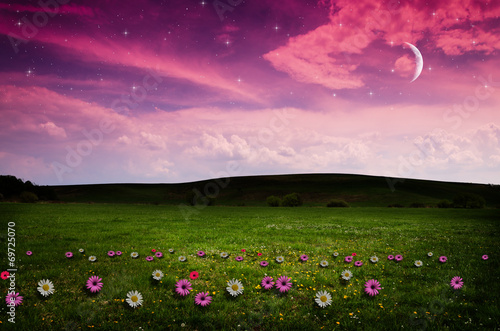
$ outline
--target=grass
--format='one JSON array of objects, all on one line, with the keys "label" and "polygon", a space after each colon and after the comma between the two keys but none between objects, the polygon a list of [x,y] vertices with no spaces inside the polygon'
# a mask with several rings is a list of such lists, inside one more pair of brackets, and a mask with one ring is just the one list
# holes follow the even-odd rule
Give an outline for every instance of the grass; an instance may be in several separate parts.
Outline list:
[{"label": "grass", "polygon": [[[7,251],[7,222],[16,222],[16,289],[24,298],[23,304],[16,309],[16,325],[9,323],[5,304],[0,318],[2,329],[31,330],[54,329],[76,330],[90,327],[113,330],[162,330],[167,328],[189,330],[267,330],[360,329],[369,330],[410,328],[449,329],[495,329],[500,324],[499,297],[499,259],[500,254],[498,214],[495,210],[361,208],[318,208],[208,207],[187,221],[176,206],[111,204],[18,204],[2,203],[0,207],[3,251]],[[281,275],[292,277],[293,288],[286,294],[260,289],[260,280],[267,274],[277,279]],[[192,270],[200,272],[200,278],[191,281],[193,290],[187,298],[181,298],[174,293],[175,281],[188,277]],[[123,301],[130,290],[138,290],[144,296],[144,305],[134,310]],[[233,298],[225,290],[227,281],[233,278],[240,279],[245,287],[243,295]],[[314,301],[315,293],[323,288],[331,293],[333,301],[331,306],[321,310]],[[45,299],[36,291],[37,281],[49,278],[54,284],[56,292]],[[102,276],[104,285],[100,293],[92,295],[84,286],[90,275]],[[363,292],[364,283],[371,278],[379,280],[383,288],[378,296],[370,297]],[[213,298],[212,305],[203,308],[194,305],[194,295],[201,291],[209,291]],[[451,290],[449,282],[456,274],[464,279],[464,287],[458,291]],[[363,260],[364,266],[359,267],[343,262],[343,256],[358,253],[354,260]],[[349,267],[355,276],[348,283],[340,280],[340,272]],[[145,262],[152,249],[163,251],[164,258]],[[152,280],[151,272],[161,269],[165,275],[161,282]],[[387,254],[403,254],[404,260],[398,263],[387,260]],[[111,258],[105,253],[110,250],[120,250],[125,254]],[[283,265],[273,262],[278,254],[286,257]],[[2,280],[2,301],[7,293],[8,283]],[[377,265],[368,262],[372,254],[381,258]],[[300,254],[309,254],[306,264],[298,261]],[[326,269],[317,265],[325,258],[330,264]],[[219,258],[222,251],[231,253],[229,260]],[[204,250],[207,255],[204,259],[196,256],[197,250]],[[448,257],[448,263],[438,263],[440,254]],[[269,267],[259,267],[260,260],[269,260]],[[414,260],[423,260],[424,266],[416,269]],[[88,262],[88,255],[97,255],[97,262]],[[187,262],[178,262],[178,255],[187,255]],[[129,254],[138,251],[141,257],[133,260]],[[70,260],[64,256],[70,250],[76,255]],[[236,255],[244,256],[244,262],[234,261]],[[2,265],[7,266],[6,254],[2,254]],[[484,253],[491,257],[486,262],[480,258]],[[434,252],[434,258],[426,257],[428,251]],[[336,259],[331,255],[334,251],[341,253]],[[34,252],[29,258],[25,253],[28,249]],[[175,248],[175,254],[168,254],[169,248]],[[78,253],[79,248],[85,248],[85,254]]]}]

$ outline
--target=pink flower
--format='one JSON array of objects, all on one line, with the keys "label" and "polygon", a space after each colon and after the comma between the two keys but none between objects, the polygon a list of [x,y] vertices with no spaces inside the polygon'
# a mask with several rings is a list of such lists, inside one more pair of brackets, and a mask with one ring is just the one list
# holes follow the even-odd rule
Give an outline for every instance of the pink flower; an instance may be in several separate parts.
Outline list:
[{"label": "pink flower", "polygon": [[203,251],[198,251],[197,254],[199,257],[204,257],[205,256],[205,252]]},{"label": "pink flower", "polygon": [[3,271],[0,276],[0,278],[2,278],[4,280],[10,277],[10,273],[7,271]]},{"label": "pink flower", "polygon": [[154,260],[153,256],[147,256],[146,259],[146,261],[150,262]]},{"label": "pink flower", "polygon": [[291,289],[292,284],[291,279],[285,276],[281,276],[278,280],[277,279],[276,286],[280,291],[281,292],[286,292]]},{"label": "pink flower", "polygon": [[23,297],[18,294],[20,293],[9,293],[6,297],[6,301],[7,305],[12,305],[15,307],[19,306],[22,302],[23,301]]},{"label": "pink flower", "polygon": [[267,277],[264,277],[261,283],[262,287],[267,290],[271,289],[274,285],[273,278],[269,276],[265,276]]},{"label": "pink flower", "polygon": [[243,261],[243,257],[242,256],[238,256],[234,259],[239,262]]},{"label": "pink flower", "polygon": [[370,296],[374,296],[378,294],[379,292],[377,291],[381,289],[380,283],[376,280],[372,279],[365,283],[365,292],[369,294]]},{"label": "pink flower", "polygon": [[396,255],[395,258],[396,261],[399,262],[403,260],[403,259],[402,255]]},{"label": "pink flower", "polygon": [[103,283],[101,282],[102,280],[102,278],[98,278],[100,277],[94,275],[89,278],[86,284],[88,289],[93,293],[98,292],[102,289]]},{"label": "pink flower", "polygon": [[357,261],[353,264],[358,267],[359,267],[363,265],[363,262],[361,261]]},{"label": "pink flower", "polygon": [[345,262],[349,263],[353,261],[353,260],[352,256],[346,256],[345,258]]},{"label": "pink flower", "polygon": [[67,256],[65,257],[69,258],[73,257],[73,253],[72,252],[68,252],[64,254]]},{"label": "pink flower", "polygon": [[195,304],[199,305],[203,306],[201,307],[207,306],[211,303],[212,299],[212,298],[207,291],[205,294],[204,292],[199,292],[195,297]]},{"label": "pink flower", "polygon": [[456,290],[460,289],[463,285],[463,281],[461,277],[456,276],[454,277],[453,277],[450,283],[451,287]]},{"label": "pink flower", "polygon": [[108,251],[107,255],[111,257],[113,257],[115,254],[115,252],[113,251]]},{"label": "pink flower", "polygon": [[193,280],[198,278],[199,277],[199,273],[196,271],[192,271],[190,274],[190,278]]},{"label": "pink flower", "polygon": [[175,290],[179,295],[184,296],[188,295],[189,294],[189,290],[192,290],[191,285],[191,284],[188,280],[184,279],[180,280],[176,283],[176,290]]},{"label": "pink flower", "polygon": [[260,266],[264,267],[268,266],[269,263],[266,261],[261,261],[260,264]]},{"label": "pink flower", "polygon": [[240,251],[245,252],[246,252],[246,249],[243,249]]},{"label": "pink flower", "polygon": [[447,257],[445,256],[441,256],[440,258],[439,256],[439,260],[441,263],[445,263],[447,261]]},{"label": "pink flower", "polygon": [[154,249],[150,250],[154,253],[156,252],[156,249]]},{"label": "pink flower", "polygon": [[120,251],[116,251],[116,255],[119,256],[123,255],[122,254],[122,252]]},{"label": "pink flower", "polygon": [[352,256],[356,256],[357,254],[356,253],[352,253]]},{"label": "pink flower", "polygon": [[304,254],[300,256],[300,260],[303,262],[306,262],[308,259],[308,255]]},{"label": "pink flower", "polygon": [[26,255],[31,256],[33,254],[32,251],[28,251],[27,250]]},{"label": "pink flower", "polygon": [[394,258],[394,256],[392,255],[388,255],[388,260],[393,260]]},{"label": "pink flower", "polygon": [[162,252],[159,252],[159,251],[155,253],[155,256],[158,258],[162,258],[163,256]]},{"label": "pink flower", "polygon": [[488,255],[483,255],[482,258],[483,260],[487,260],[489,258]]},{"label": "pink flower", "polygon": [[262,256],[262,253],[258,252],[260,253],[257,253],[258,256]]}]

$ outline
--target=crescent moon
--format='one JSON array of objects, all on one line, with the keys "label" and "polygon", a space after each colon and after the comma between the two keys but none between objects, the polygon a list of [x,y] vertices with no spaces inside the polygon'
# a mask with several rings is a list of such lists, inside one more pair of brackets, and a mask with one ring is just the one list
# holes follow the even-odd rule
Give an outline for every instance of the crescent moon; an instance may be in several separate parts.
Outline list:
[{"label": "crescent moon", "polygon": [[413,78],[410,82],[410,83],[414,81],[418,78],[422,71],[423,67],[423,58],[419,50],[413,45],[407,42],[405,42],[411,49],[415,55],[416,59],[416,67],[415,72]]}]

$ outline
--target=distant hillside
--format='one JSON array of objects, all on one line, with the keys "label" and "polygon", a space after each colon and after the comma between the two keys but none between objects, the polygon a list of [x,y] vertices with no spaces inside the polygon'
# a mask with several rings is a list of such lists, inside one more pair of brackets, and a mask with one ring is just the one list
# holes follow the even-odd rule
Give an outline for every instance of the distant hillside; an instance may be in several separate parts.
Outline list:
[{"label": "distant hillside", "polygon": [[86,185],[52,186],[61,201],[68,202],[174,204],[186,203],[186,195],[194,189],[204,194],[215,194],[215,205],[252,206],[262,206],[266,204],[266,198],[271,195],[283,196],[290,193],[296,192],[300,194],[304,202],[304,206],[325,206],[330,199],[342,199],[346,201],[352,206],[378,206],[385,207],[391,204],[399,204],[406,207],[415,202],[423,203],[430,206],[434,206],[440,201],[444,199],[452,200],[457,193],[472,193],[482,196],[486,201],[487,207],[500,208],[500,186],[407,179],[402,180],[394,185],[395,190],[392,192],[390,185],[385,177],[341,174],[301,174],[299,175],[249,176],[176,184],[106,184]]}]

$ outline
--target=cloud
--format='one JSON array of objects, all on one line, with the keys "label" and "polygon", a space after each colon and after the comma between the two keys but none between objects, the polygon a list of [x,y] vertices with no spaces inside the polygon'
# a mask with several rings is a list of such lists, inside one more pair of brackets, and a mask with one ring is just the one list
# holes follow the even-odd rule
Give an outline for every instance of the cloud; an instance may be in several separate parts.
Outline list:
[{"label": "cloud", "polygon": [[59,127],[52,122],[47,122],[45,123],[41,123],[39,126],[51,136],[65,138],[67,137],[66,133],[64,129],[64,128]]}]

